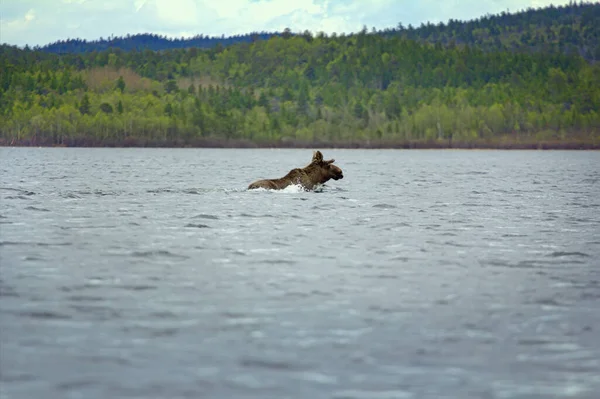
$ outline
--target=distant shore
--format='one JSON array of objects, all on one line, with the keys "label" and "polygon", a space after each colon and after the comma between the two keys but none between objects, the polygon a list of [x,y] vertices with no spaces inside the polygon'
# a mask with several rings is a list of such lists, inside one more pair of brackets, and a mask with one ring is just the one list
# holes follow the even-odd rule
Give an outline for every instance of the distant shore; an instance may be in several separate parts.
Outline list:
[{"label": "distant shore", "polygon": [[103,140],[102,142],[86,139],[68,139],[59,143],[37,140],[13,140],[9,141],[0,139],[0,147],[52,147],[93,148],[329,148],[352,149],[487,149],[510,150],[600,150],[600,140],[564,141],[546,141],[496,140],[464,142],[446,140],[428,141],[388,141],[384,140],[332,142],[322,141],[307,142],[290,139],[267,142],[257,142],[240,139],[228,139],[208,138],[189,140],[147,140],[130,138],[122,141]]}]

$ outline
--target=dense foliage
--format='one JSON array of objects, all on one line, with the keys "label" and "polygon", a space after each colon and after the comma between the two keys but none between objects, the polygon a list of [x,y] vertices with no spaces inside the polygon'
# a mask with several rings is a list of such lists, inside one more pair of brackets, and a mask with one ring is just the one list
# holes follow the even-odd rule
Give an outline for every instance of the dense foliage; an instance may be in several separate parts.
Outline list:
[{"label": "dense foliage", "polygon": [[[285,32],[265,40],[256,40],[225,46],[217,45],[208,49],[182,48],[159,52],[114,49],[57,55],[46,51],[0,46],[0,140],[6,144],[73,145],[290,145],[309,144],[415,146],[505,146],[570,145],[600,147],[600,66],[586,59],[590,55],[565,51],[523,51],[519,46],[464,45],[455,40],[439,40],[434,43],[410,36],[411,28],[382,32],[363,31],[351,36]],[[505,31],[486,33],[503,42],[516,24],[500,23],[502,18],[512,21],[541,20],[557,11],[580,16],[573,45],[584,46],[589,35],[597,35],[597,29],[584,21],[587,15],[597,15],[600,4],[568,6],[486,18],[496,21]],[[450,23],[444,27],[449,39],[470,23],[481,27],[480,22]],[[523,25],[517,38],[538,31],[537,25]],[[557,50],[570,48],[561,41]],[[560,31],[565,24],[552,29]]]}]

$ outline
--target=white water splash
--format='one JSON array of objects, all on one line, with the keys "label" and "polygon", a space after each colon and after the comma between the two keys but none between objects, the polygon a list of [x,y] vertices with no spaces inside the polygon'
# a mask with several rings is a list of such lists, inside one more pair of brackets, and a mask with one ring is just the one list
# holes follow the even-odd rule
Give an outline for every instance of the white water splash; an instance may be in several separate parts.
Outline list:
[{"label": "white water splash", "polygon": [[275,189],[268,189],[260,187],[261,188],[252,189],[249,191],[259,192],[263,192],[284,193],[302,193],[307,191],[302,185],[298,184],[294,185],[290,185],[284,188],[279,190]]},{"label": "white water splash", "polygon": [[303,185],[297,184],[295,185],[290,185],[281,190],[277,190],[278,192],[285,193],[301,193],[306,191],[306,190]]}]

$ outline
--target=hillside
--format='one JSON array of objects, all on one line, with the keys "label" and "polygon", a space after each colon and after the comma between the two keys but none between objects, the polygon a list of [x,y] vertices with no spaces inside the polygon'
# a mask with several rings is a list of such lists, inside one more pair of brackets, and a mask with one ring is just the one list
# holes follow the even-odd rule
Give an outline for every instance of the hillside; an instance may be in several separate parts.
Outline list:
[{"label": "hillside", "polygon": [[[532,8],[512,13],[504,12],[497,15],[487,15],[471,21],[451,20],[437,24],[425,23],[418,27],[405,26],[401,23],[396,27],[375,32],[386,37],[397,36],[434,44],[439,43],[445,46],[453,44],[475,46],[483,50],[494,50],[558,52],[569,54],[578,54],[589,60],[600,61],[600,3],[580,2],[564,6],[540,8]],[[134,50],[141,51],[147,49],[155,51],[186,48],[212,48],[218,45],[225,46],[268,39],[274,36],[280,36],[285,33],[254,32],[249,34],[226,37],[211,37],[200,35],[190,38],[172,38],[151,34],[140,34],[89,41],[77,39],[62,40],[42,46],[39,50],[55,53],[81,53],[105,50],[111,48],[127,51]]]},{"label": "hillside", "polygon": [[405,37],[400,31],[383,34],[364,31],[348,36],[313,34],[292,35],[287,32],[269,39],[209,48],[172,49],[160,52],[111,49],[98,52],[59,54],[0,45],[0,143],[7,145],[198,146],[315,146],[412,147],[580,148],[600,148],[600,64],[590,62],[581,55],[542,50],[534,52],[461,45],[450,42],[445,45]]},{"label": "hillside", "polygon": [[281,34],[273,33],[255,32],[244,35],[238,35],[226,37],[212,37],[200,35],[190,38],[171,38],[159,35],[151,34],[144,34],[128,35],[124,37],[113,37],[106,39],[101,39],[90,41],[79,39],[71,39],[63,40],[51,43],[36,49],[47,52],[59,54],[95,52],[102,51],[112,48],[127,51],[141,51],[145,50],[160,51],[172,49],[193,48],[211,48],[219,45],[224,46],[241,43],[249,43],[258,40],[266,40],[274,36],[278,36]]},{"label": "hillside", "polygon": [[515,13],[504,12],[498,15],[487,15],[471,21],[462,21],[452,20],[438,25],[424,24],[417,28],[400,26],[394,29],[387,30],[383,33],[388,36],[397,36],[432,43],[470,45],[488,51],[553,52],[581,56],[588,60],[600,61],[600,3],[596,2],[574,2],[567,6],[552,6],[537,9],[531,8]]}]

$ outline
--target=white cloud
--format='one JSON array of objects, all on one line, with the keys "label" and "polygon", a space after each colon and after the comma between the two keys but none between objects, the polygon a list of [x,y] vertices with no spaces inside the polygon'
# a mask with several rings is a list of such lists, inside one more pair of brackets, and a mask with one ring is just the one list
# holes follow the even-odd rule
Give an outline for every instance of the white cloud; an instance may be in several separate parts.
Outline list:
[{"label": "white cloud", "polygon": [[134,7],[136,12],[137,12],[145,5],[147,0],[135,0],[134,3]]},{"label": "white cloud", "polygon": [[408,0],[174,0],[0,0],[0,42],[21,45],[42,45],[58,40],[77,37],[92,40],[107,36],[143,33],[159,33],[171,36],[187,36],[201,34],[215,36],[241,34],[257,31],[280,31],[287,27],[296,32],[307,30],[314,32],[356,32],[366,25],[368,29],[375,27],[379,29],[395,27],[400,22],[417,26],[422,22],[433,22],[446,21],[451,18],[465,20],[509,10],[513,12],[530,7],[539,7],[554,4],[567,4],[569,0],[465,0],[457,1],[421,0],[417,2]]},{"label": "white cloud", "polygon": [[195,1],[191,0],[155,0],[157,17],[161,20],[164,20],[169,23],[190,24],[196,23],[198,18],[197,13],[197,5]]},{"label": "white cloud", "polygon": [[[11,35],[20,36],[26,35],[28,31],[32,29],[32,25],[36,17],[35,11],[33,9],[29,9],[22,17],[6,21],[3,19],[0,20],[0,42],[5,42],[11,43],[7,40],[6,41],[6,36],[10,37]],[[23,45],[28,43],[12,43],[10,44],[23,44]]]},{"label": "white cloud", "polygon": [[25,23],[28,23],[32,21],[36,18],[34,10],[32,9],[27,12],[24,17]]}]

